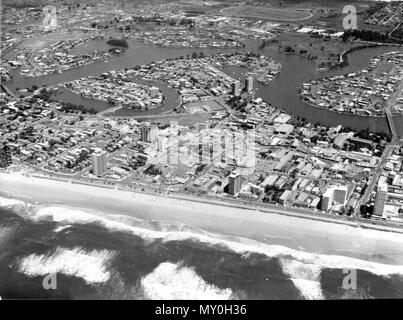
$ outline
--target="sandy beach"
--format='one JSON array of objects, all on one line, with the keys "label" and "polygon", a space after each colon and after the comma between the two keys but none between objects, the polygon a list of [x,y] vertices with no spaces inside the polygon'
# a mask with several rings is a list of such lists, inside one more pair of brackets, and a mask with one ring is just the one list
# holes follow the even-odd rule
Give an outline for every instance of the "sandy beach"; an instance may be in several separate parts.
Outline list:
[{"label": "sandy beach", "polygon": [[126,215],[139,219],[164,221],[194,227],[209,232],[231,237],[242,237],[258,241],[265,244],[285,246],[297,250],[330,255],[339,255],[371,261],[392,264],[403,264],[403,234],[360,228],[342,224],[314,220],[255,210],[250,210],[194,201],[174,199],[170,198],[118,190],[26,176],[16,173],[0,173],[0,192],[11,198],[21,198],[44,205],[54,204],[78,208],[83,210],[90,209],[105,215]]}]

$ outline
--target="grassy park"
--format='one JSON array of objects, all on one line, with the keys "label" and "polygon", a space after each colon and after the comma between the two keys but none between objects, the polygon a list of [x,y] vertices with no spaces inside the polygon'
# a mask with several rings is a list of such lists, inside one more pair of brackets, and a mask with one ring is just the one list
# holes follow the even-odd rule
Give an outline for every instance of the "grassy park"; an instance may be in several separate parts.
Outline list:
[{"label": "grassy park", "polygon": [[310,18],[312,15],[308,12],[301,10],[294,10],[277,8],[266,6],[239,6],[235,7],[231,7],[221,10],[222,13],[232,16],[245,17],[249,17],[263,19],[285,21],[295,21],[304,20]]}]

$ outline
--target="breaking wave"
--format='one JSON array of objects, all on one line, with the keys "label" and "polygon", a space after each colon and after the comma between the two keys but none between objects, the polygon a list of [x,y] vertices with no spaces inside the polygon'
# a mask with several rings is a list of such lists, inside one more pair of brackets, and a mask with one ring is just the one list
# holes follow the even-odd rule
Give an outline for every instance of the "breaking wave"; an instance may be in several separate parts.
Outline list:
[{"label": "breaking wave", "polygon": [[58,233],[66,229],[68,229],[72,226],[70,225],[62,225],[57,227],[54,229],[55,234],[56,233]]},{"label": "breaking wave", "polygon": [[32,254],[20,259],[18,265],[19,271],[30,277],[39,276],[43,276],[55,273],[61,273],[68,276],[72,276],[81,278],[85,280],[87,284],[103,283],[109,280],[110,276],[108,269],[112,260],[116,257],[116,252],[107,250],[97,250],[87,251],[79,247],[71,249],[58,247],[54,252],[50,252],[42,255]]},{"label": "breaking wave", "polygon": [[[164,243],[178,241],[192,241],[204,245],[240,254],[246,257],[254,253],[260,254],[270,258],[279,258],[284,273],[288,275],[300,292],[301,296],[311,299],[322,299],[323,295],[321,291],[320,280],[321,271],[326,268],[331,269],[350,269],[365,270],[377,275],[388,276],[395,274],[403,275],[403,266],[386,264],[338,255],[329,255],[298,250],[280,245],[271,245],[244,238],[222,236],[187,227],[152,221],[147,221],[120,215],[111,215],[96,211],[75,209],[57,205],[53,206],[36,206],[35,209],[25,210],[22,216],[34,221],[54,221],[62,225],[96,223],[112,231],[127,232],[139,237],[146,241],[160,240]],[[181,274],[190,278],[198,276],[192,270],[182,267],[163,264],[150,275],[143,279],[150,296],[154,297],[158,293],[153,291],[151,284],[168,281],[164,275],[169,274],[174,275]],[[39,262],[50,257],[33,257]],[[167,291],[167,296],[175,293]],[[63,263],[59,269],[64,268]],[[106,272],[100,273],[105,276]],[[98,268],[103,270],[101,266]]]},{"label": "breaking wave", "polygon": [[403,274],[403,266],[378,263],[339,255],[328,255],[301,251],[278,245],[269,245],[257,241],[244,238],[236,238],[232,237],[229,241],[226,237],[205,232],[185,231],[171,231],[167,230],[163,231],[153,230],[133,226],[120,222],[120,217],[112,215],[103,215],[98,212],[85,212],[81,210],[58,206],[41,207],[35,212],[29,215],[36,220],[50,220],[61,223],[78,224],[97,222],[109,230],[122,231],[129,232],[146,240],[161,240],[165,242],[189,240],[212,246],[219,246],[234,252],[245,255],[252,253],[256,253],[264,255],[271,258],[276,257],[282,257],[300,261],[305,264],[309,264],[325,268],[336,268],[357,269],[366,270],[374,274],[380,275]]},{"label": "breaking wave", "polygon": [[9,198],[3,197],[0,196],[0,207],[8,208],[12,209],[16,209],[18,207],[25,207],[26,205],[27,204],[23,201],[22,200]]},{"label": "breaking wave", "polygon": [[156,300],[227,300],[233,298],[233,292],[229,289],[221,289],[211,284],[206,283],[193,269],[176,264],[165,262],[159,265],[149,274],[141,279],[141,286],[146,298]]},{"label": "breaking wave", "polygon": [[320,279],[321,271],[321,267],[316,265],[310,264],[305,264],[295,260],[284,259],[279,259],[283,272],[289,276],[291,280],[298,289],[303,297],[307,299],[314,300],[320,300],[324,299],[321,287]]}]

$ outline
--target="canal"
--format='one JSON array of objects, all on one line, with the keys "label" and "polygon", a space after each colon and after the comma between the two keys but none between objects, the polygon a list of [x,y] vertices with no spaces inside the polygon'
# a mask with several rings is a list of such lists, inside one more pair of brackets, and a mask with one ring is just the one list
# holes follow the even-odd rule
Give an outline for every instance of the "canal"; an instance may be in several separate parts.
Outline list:
[{"label": "canal", "polygon": [[[282,65],[281,72],[279,76],[267,85],[255,84],[256,96],[262,98],[271,104],[282,108],[288,113],[305,119],[314,124],[320,124],[328,126],[335,126],[339,124],[356,130],[365,129],[381,132],[389,132],[389,128],[385,117],[366,117],[346,114],[342,114],[324,109],[316,108],[303,102],[298,95],[298,87],[303,83],[315,79],[359,71],[367,66],[371,58],[378,54],[392,51],[403,50],[397,47],[375,47],[354,51],[348,55],[348,65],[341,68],[325,71],[318,71],[315,66],[315,62],[295,54],[276,51],[267,48],[262,50],[258,48],[260,41],[254,40],[247,40],[243,49],[190,48],[164,48],[129,39],[129,47],[123,55],[110,57],[107,61],[101,61],[66,71],[60,74],[55,74],[31,78],[23,77],[16,71],[13,75],[13,82],[7,85],[14,91],[18,88],[47,85],[48,86],[110,71],[146,64],[163,59],[190,55],[194,52],[202,52],[207,55],[223,52],[242,50],[258,52],[272,57]],[[162,90],[166,98],[164,103],[161,107],[144,111],[137,111],[125,109],[118,110],[118,116],[141,115],[145,114],[150,115],[167,112],[177,105],[179,99],[175,91],[160,83],[153,83]],[[110,107],[108,103],[100,101],[89,100],[71,93],[63,91],[57,97],[64,101],[82,105],[102,111]],[[96,50],[105,50],[109,48],[105,40],[94,40],[74,48],[74,54],[86,53]],[[242,79],[245,69],[235,67],[225,68],[233,76]],[[403,136],[403,115],[394,117],[398,133]]]}]

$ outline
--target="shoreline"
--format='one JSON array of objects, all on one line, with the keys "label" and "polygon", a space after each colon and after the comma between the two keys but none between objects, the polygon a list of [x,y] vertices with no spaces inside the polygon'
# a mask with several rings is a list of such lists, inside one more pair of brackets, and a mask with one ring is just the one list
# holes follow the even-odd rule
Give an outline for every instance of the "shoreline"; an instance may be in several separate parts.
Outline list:
[{"label": "shoreline", "polygon": [[[363,115],[357,114],[350,112],[340,111],[319,106],[305,99],[306,97],[303,95],[299,94],[303,102],[315,108],[325,110],[339,114],[345,115],[356,116],[354,117],[373,118],[382,118],[386,117],[386,111],[384,114],[380,115]],[[392,114],[392,116],[397,116],[400,114],[394,113],[396,114]]]},{"label": "shoreline", "polygon": [[357,228],[355,223],[329,221],[324,219],[310,219],[296,213],[291,212],[287,215],[269,209],[263,210],[248,208],[237,205],[232,206],[225,203],[219,203],[205,202],[201,199],[169,197],[131,192],[110,188],[71,183],[35,177],[28,177],[15,173],[9,174],[0,172],[0,192],[10,197],[24,199],[44,205],[54,204],[69,207],[94,210],[108,216],[120,216],[124,215],[148,221],[155,220],[194,227],[205,231],[225,236],[246,238],[270,245],[282,245],[294,249],[323,254],[342,255],[372,261],[384,260],[390,264],[403,264],[403,234],[370,228]]}]

